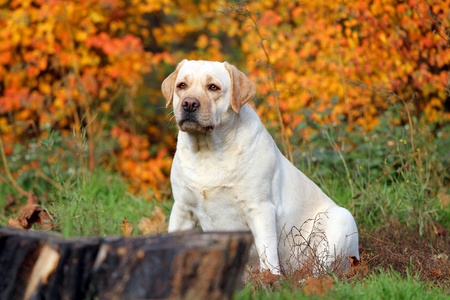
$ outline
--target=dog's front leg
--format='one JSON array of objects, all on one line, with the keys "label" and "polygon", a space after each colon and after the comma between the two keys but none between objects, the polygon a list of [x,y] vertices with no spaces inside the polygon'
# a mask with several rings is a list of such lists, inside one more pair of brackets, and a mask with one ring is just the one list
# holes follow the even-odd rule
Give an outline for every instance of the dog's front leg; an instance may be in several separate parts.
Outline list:
[{"label": "dog's front leg", "polygon": [[197,224],[192,212],[187,206],[179,203],[175,202],[172,209],[169,222],[168,232],[182,231],[189,230],[194,230]]},{"label": "dog's front leg", "polygon": [[255,243],[260,260],[260,266],[261,270],[265,270],[269,269],[272,274],[280,274],[280,269],[277,245],[276,215],[274,206],[269,202],[259,202],[247,207],[246,211],[248,223],[254,237]]}]

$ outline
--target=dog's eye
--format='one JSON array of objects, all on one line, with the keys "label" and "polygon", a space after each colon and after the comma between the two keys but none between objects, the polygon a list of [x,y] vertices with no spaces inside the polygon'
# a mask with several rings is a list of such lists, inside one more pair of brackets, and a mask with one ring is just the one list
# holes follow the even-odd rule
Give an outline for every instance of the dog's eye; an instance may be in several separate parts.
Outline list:
[{"label": "dog's eye", "polygon": [[186,84],[182,82],[183,83],[179,83],[177,86],[177,88],[182,89],[186,88]]},{"label": "dog's eye", "polygon": [[217,86],[213,84],[212,83],[209,87],[210,90],[215,91],[219,90],[221,89]]}]

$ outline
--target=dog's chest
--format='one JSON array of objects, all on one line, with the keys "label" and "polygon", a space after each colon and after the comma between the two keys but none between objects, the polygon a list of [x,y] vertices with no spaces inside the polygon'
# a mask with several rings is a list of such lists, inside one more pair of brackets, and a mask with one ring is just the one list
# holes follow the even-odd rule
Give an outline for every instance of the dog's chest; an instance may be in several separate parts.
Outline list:
[{"label": "dog's chest", "polygon": [[211,151],[206,151],[194,153],[187,149],[182,149],[185,151],[177,151],[175,159],[177,168],[171,172],[175,172],[178,179],[183,181],[184,185],[188,185],[190,189],[194,189],[203,193],[204,188],[213,188],[211,189],[226,187],[224,188],[234,187],[238,183],[243,172],[240,170],[245,160],[242,154],[242,149],[238,148],[234,148],[224,152],[219,153]]},{"label": "dog's chest", "polygon": [[226,158],[222,159],[213,158],[209,159],[197,160],[196,164],[182,163],[183,167],[176,176],[178,180],[182,183],[180,187],[183,191],[184,197],[182,197],[183,201],[187,201],[193,212],[203,230],[246,230],[248,227],[244,213],[246,208],[245,193],[242,183],[242,172],[237,172],[238,162]]},{"label": "dog's chest", "polygon": [[244,215],[245,207],[245,200],[241,199],[236,193],[236,190],[228,186],[222,187],[204,187],[200,190],[196,190],[197,194],[201,194],[197,198],[197,205],[193,211],[203,230],[242,230],[249,229]]}]

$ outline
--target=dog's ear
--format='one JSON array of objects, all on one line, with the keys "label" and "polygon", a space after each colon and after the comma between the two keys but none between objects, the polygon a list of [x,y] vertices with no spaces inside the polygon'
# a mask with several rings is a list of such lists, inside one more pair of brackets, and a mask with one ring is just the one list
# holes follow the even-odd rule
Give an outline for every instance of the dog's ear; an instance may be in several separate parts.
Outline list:
[{"label": "dog's ear", "polygon": [[231,106],[233,110],[237,113],[239,113],[242,106],[246,103],[253,98],[256,92],[256,86],[245,74],[240,71],[234,66],[224,61],[224,66],[228,71],[230,75],[231,79]]},{"label": "dog's ear", "polygon": [[170,106],[172,104],[173,98],[175,81],[177,77],[179,71],[182,66],[187,60],[185,59],[179,63],[176,68],[174,72],[169,75],[163,82],[161,88],[164,98],[165,96],[166,102],[166,108]]}]

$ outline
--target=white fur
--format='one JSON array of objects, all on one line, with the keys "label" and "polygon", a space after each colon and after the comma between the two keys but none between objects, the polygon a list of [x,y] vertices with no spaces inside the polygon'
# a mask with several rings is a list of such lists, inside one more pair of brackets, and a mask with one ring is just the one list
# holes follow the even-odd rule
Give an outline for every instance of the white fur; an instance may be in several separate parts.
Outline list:
[{"label": "white fur", "polygon": [[[163,91],[166,98],[171,98],[168,88],[173,88],[173,98],[167,100],[169,105],[172,101],[177,124],[180,122],[182,110],[180,103],[184,97],[195,97],[201,101],[204,125],[214,125],[214,131],[210,133],[180,128],[177,146],[171,173],[172,190],[175,201],[170,218],[169,232],[194,229],[198,224],[205,231],[222,231],[251,230],[262,269],[268,269],[275,274],[279,274],[280,264],[294,266],[298,266],[298,258],[292,258],[292,244],[300,243],[304,237],[321,250],[329,254],[325,259],[328,264],[332,263],[337,255],[344,256],[342,266],[348,268],[347,256],[352,255],[359,259],[357,227],[351,214],[345,209],[338,206],[317,186],[283,156],[253,108],[248,103],[244,103],[237,114],[231,107],[232,87],[230,77],[230,68],[224,65],[228,63],[197,61],[183,61],[172,78],[163,84]],[[219,99],[212,101],[211,97],[218,96],[207,89],[205,79],[207,75],[221,85]],[[303,237],[292,237],[289,242],[286,234],[294,227],[301,230]],[[178,90],[175,86],[188,77],[188,89]],[[313,233],[313,225],[326,237],[326,242]],[[320,221],[311,221],[320,215]]]}]

